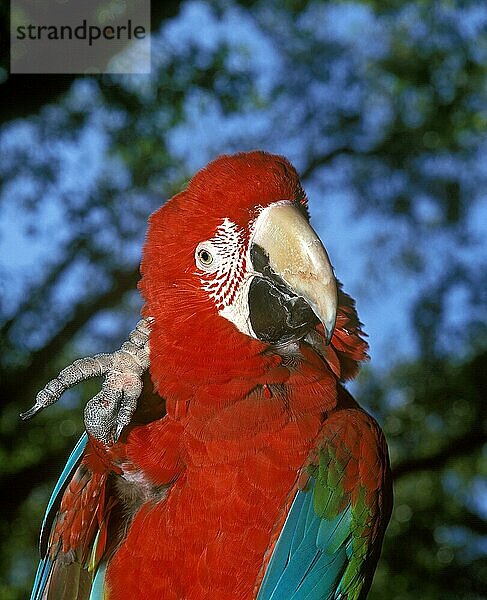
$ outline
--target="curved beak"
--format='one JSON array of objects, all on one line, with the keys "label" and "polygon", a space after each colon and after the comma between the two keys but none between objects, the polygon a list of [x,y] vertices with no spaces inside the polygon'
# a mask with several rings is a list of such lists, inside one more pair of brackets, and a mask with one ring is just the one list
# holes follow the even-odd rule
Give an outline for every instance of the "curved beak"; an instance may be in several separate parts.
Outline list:
[{"label": "curved beak", "polygon": [[[326,343],[330,342],[335,324],[337,308],[337,283],[326,251],[321,241],[303,214],[293,203],[285,201],[266,207],[257,218],[251,242],[251,259],[257,275],[251,285],[249,293],[249,303],[251,324],[258,338],[274,341],[283,341],[302,338],[321,321],[325,331]],[[273,330],[269,331],[267,323],[274,323]],[[266,319],[266,312],[274,314]]]}]

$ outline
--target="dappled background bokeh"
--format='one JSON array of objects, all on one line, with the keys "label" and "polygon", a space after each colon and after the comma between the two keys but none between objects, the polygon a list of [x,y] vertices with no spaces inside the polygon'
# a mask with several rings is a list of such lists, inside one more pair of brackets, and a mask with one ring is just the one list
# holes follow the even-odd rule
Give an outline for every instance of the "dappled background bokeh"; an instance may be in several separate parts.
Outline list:
[{"label": "dappled background bokeh", "polygon": [[[37,560],[36,539],[50,490],[82,428],[82,406],[100,385],[96,380],[66,393],[64,400],[26,424],[17,415],[31,405],[37,391],[73,358],[115,349],[137,321],[141,302],[135,287],[148,214],[182,187],[196,170],[220,153],[259,148],[286,155],[298,168],[309,196],[313,225],[323,239],[345,289],[354,296],[371,345],[371,360],[352,389],[362,404],[380,420],[389,441],[395,481],[395,507],[370,599],[478,599],[487,597],[487,501],[484,394],[487,387],[487,136],[487,5],[477,0],[312,2],[293,0],[162,2],[153,7],[152,76],[8,76],[6,58],[0,69],[0,287],[1,395],[0,598],[7,600],[26,598]],[[8,14],[3,6],[2,35],[8,28]]]}]

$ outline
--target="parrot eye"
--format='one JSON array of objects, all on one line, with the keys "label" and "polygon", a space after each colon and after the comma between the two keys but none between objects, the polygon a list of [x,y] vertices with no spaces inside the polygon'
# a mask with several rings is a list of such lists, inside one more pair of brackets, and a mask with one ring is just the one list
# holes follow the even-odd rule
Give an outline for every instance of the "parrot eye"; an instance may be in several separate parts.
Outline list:
[{"label": "parrot eye", "polygon": [[201,263],[205,265],[209,265],[212,263],[213,259],[212,255],[207,251],[207,250],[204,249],[200,250],[198,255]]},{"label": "parrot eye", "polygon": [[202,267],[209,267],[213,262],[213,255],[205,248],[199,248],[196,253],[197,261]]}]

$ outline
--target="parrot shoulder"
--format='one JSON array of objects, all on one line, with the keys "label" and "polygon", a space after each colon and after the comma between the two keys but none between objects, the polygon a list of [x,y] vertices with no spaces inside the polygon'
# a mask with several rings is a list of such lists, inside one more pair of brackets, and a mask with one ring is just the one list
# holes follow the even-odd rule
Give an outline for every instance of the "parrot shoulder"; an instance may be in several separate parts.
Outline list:
[{"label": "parrot shoulder", "polygon": [[384,437],[376,421],[358,406],[346,390],[340,386],[337,408],[326,416],[312,452],[298,480],[298,488],[272,553],[259,591],[258,600],[273,600],[281,598],[317,600],[360,599],[366,597],[380,552],[383,536],[392,510],[392,489],[388,455]]}]

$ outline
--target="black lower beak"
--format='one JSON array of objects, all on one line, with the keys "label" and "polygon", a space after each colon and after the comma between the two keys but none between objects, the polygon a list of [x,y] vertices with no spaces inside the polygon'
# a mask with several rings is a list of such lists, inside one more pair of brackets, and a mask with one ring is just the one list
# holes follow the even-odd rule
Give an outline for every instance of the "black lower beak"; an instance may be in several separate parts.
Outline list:
[{"label": "black lower beak", "polygon": [[271,281],[265,278],[255,277],[251,283],[249,293],[250,320],[253,331],[258,339],[277,345],[302,339],[312,329],[318,324],[319,320],[304,299],[278,287]]},{"label": "black lower beak", "polygon": [[260,246],[254,245],[251,250],[251,258],[255,270],[262,274],[254,276],[249,289],[249,304],[250,322],[256,337],[261,340],[277,345],[300,340],[319,323],[319,320],[304,298],[294,293],[278,275],[270,268],[267,255]]}]

